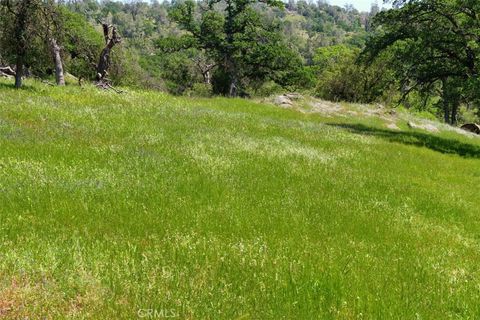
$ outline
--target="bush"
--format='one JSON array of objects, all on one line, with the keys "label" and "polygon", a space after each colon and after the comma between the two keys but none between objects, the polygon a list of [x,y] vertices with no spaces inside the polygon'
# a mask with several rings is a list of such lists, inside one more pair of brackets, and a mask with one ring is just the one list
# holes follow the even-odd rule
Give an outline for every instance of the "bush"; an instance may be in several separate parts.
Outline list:
[{"label": "bush", "polygon": [[126,48],[121,44],[113,48],[111,55],[111,64],[108,77],[117,85],[136,87],[144,87],[143,85],[147,79],[145,72],[139,64],[139,57],[135,50],[130,48]]},{"label": "bush", "polygon": [[283,87],[273,81],[269,81],[262,84],[254,93],[255,96],[264,97],[266,97],[281,93],[284,91]]},{"label": "bush", "polygon": [[200,97],[211,97],[213,94],[212,86],[211,84],[199,83],[194,83],[191,89],[187,91],[187,95],[189,96]]},{"label": "bush", "polygon": [[475,109],[471,108],[469,108],[465,105],[461,105],[458,115],[458,121],[460,124],[465,123],[478,123],[480,122],[480,118]]},{"label": "bush", "polygon": [[[334,45],[336,46],[325,47],[317,49],[314,59],[314,69],[317,73],[319,79],[315,91],[315,95],[327,100],[357,102],[365,103],[382,102],[391,102],[390,97],[394,94],[391,89],[391,75],[385,59],[379,59],[374,63],[367,66],[362,66],[357,63],[359,58],[360,50],[355,48],[344,45]],[[384,94],[388,91],[388,95]]]}]

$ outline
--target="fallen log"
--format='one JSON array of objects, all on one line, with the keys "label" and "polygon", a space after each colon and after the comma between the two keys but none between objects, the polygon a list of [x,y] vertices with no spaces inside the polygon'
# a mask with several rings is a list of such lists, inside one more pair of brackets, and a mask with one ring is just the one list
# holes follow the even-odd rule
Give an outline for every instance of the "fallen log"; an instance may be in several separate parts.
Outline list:
[{"label": "fallen log", "polygon": [[105,90],[111,90],[118,94],[121,94],[125,92],[125,91],[117,89],[111,85],[108,80],[104,79],[99,81],[94,85],[99,88]]},{"label": "fallen log", "polygon": [[480,135],[480,125],[475,123],[469,123],[462,125],[461,128],[462,129],[466,131]]},{"label": "fallen log", "polygon": [[0,67],[0,73],[1,75],[10,76],[15,76],[15,72],[11,67],[7,66],[8,67]]},{"label": "fallen log", "polygon": [[11,76],[2,72],[0,72],[0,77],[9,78],[13,78],[13,76]]}]

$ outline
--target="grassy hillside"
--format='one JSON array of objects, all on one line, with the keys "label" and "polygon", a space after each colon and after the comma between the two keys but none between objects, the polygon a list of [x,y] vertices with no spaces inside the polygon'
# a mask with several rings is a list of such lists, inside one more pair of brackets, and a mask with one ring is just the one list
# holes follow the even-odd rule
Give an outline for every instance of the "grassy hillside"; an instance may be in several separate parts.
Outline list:
[{"label": "grassy hillside", "polygon": [[41,319],[119,319],[154,318],[146,309],[153,309],[159,315],[188,319],[401,319],[480,318],[480,139],[445,131],[435,134],[411,130],[399,123],[401,130],[386,129],[380,117],[331,116],[287,110],[246,100],[177,98],[153,92],[131,92],[119,95],[90,88],[53,88],[30,81],[26,90],[17,91],[0,81],[0,317]]}]

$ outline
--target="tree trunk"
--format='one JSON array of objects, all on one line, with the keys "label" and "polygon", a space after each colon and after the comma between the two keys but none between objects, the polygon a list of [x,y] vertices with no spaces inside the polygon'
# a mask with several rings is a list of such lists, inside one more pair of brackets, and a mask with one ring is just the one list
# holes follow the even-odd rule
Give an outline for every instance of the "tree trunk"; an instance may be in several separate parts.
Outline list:
[{"label": "tree trunk", "polygon": [[235,76],[233,76],[233,78],[231,80],[229,90],[229,96],[232,97],[236,97],[238,92],[237,91],[237,81]]},{"label": "tree trunk", "polygon": [[204,60],[200,57],[192,59],[196,65],[197,69],[199,70],[202,75],[204,84],[210,85],[211,83],[211,70],[217,65],[214,63],[208,63],[207,59]]},{"label": "tree trunk", "polygon": [[447,100],[444,100],[443,103],[444,119],[445,123],[450,123],[450,114],[449,105]]},{"label": "tree trunk", "polygon": [[62,86],[66,85],[65,84],[64,74],[63,67],[62,59],[61,57],[59,44],[58,46],[56,39],[52,38],[50,40],[51,49],[55,66],[55,71],[56,81],[57,85]]},{"label": "tree trunk", "polygon": [[458,118],[457,120],[458,109],[459,105],[458,102],[454,102],[452,105],[451,114],[451,119],[450,117],[451,123],[451,124],[456,126]]},{"label": "tree trunk", "polygon": [[15,82],[15,86],[18,90],[19,87],[20,89],[22,85],[23,67],[24,69],[23,62],[23,55],[19,54],[20,55],[17,55],[16,63]]},{"label": "tree trunk", "polygon": [[442,90],[441,97],[443,105],[444,118],[444,122],[448,124],[449,122],[450,124],[450,103],[448,95],[448,85],[447,78],[442,78]]},{"label": "tree trunk", "polygon": [[[111,50],[116,44],[121,42],[121,37],[117,33],[116,28],[103,23],[103,28],[106,45],[104,49],[102,50],[97,68],[97,81],[103,81],[107,75],[110,64],[110,54]],[[110,33],[110,28],[112,29],[111,34]]]},{"label": "tree trunk", "polygon": [[235,64],[230,57],[228,57],[226,63],[226,69],[228,77],[230,83],[229,84],[228,93],[229,97],[236,97],[238,93],[238,83],[237,72]]},{"label": "tree trunk", "polygon": [[227,6],[226,11],[227,11],[226,28],[226,39],[227,45],[226,64],[226,68],[230,82],[228,95],[231,97],[236,97],[238,89],[237,86],[237,73],[236,66],[233,60],[234,40],[234,19],[238,14],[239,11],[236,11],[234,1],[226,1]]},{"label": "tree trunk", "polygon": [[210,85],[211,83],[211,74],[209,70],[202,73],[202,74],[204,81],[205,84]]},{"label": "tree trunk", "polygon": [[110,48],[107,46],[102,50],[97,68],[97,81],[99,81],[105,78],[107,74],[110,63]]},{"label": "tree trunk", "polygon": [[15,20],[14,37],[16,44],[16,63],[15,86],[16,88],[20,88],[22,85],[22,77],[24,74],[24,64],[28,46],[28,40],[27,27],[30,22],[30,17],[32,6],[33,8],[32,0],[23,0],[25,1],[20,1],[18,9],[15,15]]}]

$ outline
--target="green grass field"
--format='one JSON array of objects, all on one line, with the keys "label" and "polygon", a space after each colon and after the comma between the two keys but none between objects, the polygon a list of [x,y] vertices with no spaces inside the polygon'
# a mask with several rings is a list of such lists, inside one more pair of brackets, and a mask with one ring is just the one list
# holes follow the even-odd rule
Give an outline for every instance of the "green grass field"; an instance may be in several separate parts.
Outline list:
[{"label": "green grass field", "polygon": [[28,81],[26,90],[17,91],[4,81],[0,83],[0,319],[134,319],[169,318],[192,319],[480,319],[480,139],[447,132],[433,134],[405,129],[397,131],[386,130],[378,118],[323,117],[245,100],[178,98],[159,93],[134,91],[121,95],[90,88],[54,88]]}]

